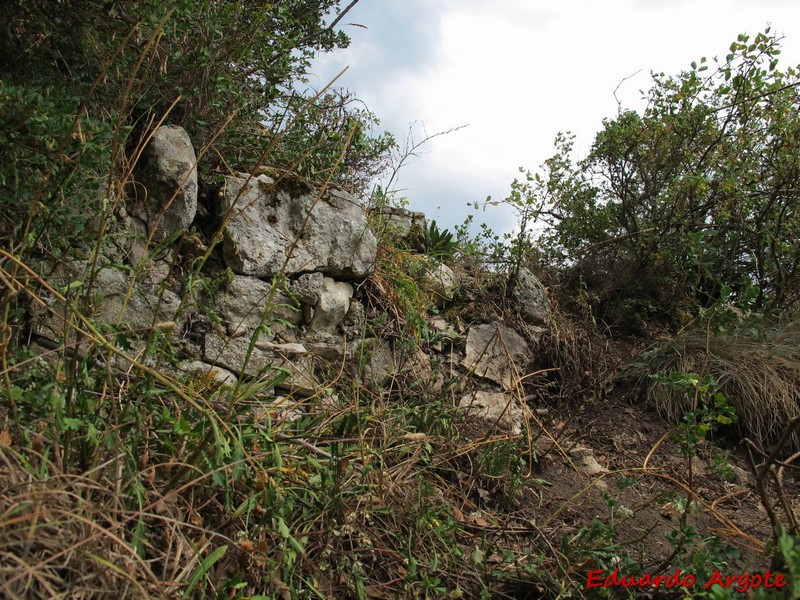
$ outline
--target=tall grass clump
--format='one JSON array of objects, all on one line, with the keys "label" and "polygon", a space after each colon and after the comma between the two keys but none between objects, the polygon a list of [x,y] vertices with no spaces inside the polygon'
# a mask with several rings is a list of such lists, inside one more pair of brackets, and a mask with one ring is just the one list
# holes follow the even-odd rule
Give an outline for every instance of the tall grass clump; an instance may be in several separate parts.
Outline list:
[{"label": "tall grass clump", "polygon": [[[651,362],[653,371],[664,373],[694,373],[713,378],[717,389],[724,394],[736,412],[741,433],[750,437],[764,449],[778,441],[788,423],[800,415],[800,329],[794,322],[743,331],[729,331],[709,336],[705,332],[687,331],[662,346]],[[647,387],[648,396],[654,401],[659,411],[675,420],[697,408],[695,394],[686,394],[654,378]],[[790,449],[800,449],[800,439],[796,434],[791,437]]]}]

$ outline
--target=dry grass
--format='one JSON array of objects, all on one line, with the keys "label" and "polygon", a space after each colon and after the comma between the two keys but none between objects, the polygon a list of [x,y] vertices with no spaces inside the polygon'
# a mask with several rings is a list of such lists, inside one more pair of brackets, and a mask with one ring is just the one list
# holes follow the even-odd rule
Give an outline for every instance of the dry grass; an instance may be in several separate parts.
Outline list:
[{"label": "dry grass", "polygon": [[5,598],[101,598],[114,594],[117,598],[138,597],[156,597],[154,584],[157,580],[148,563],[139,558],[132,544],[126,540],[129,528],[125,527],[126,511],[121,504],[122,499],[109,486],[91,479],[91,474],[80,475],[67,473],[33,476],[32,472],[42,473],[56,468],[39,457],[35,457],[41,464],[35,467],[26,463],[35,456],[28,452],[25,459],[4,447],[0,452],[0,478],[4,484],[0,493],[0,588]]},{"label": "dry grass", "polygon": [[[552,273],[544,272],[539,275],[549,290],[549,320],[535,347],[537,369],[553,369],[545,382],[547,389],[538,390],[546,403],[565,404],[580,404],[588,398],[604,396],[619,367],[627,359],[626,352],[620,353],[619,348],[612,344],[611,339],[592,325],[591,315],[585,312],[587,308],[574,301],[569,292],[559,285]],[[522,332],[531,327],[519,320],[514,325]]]},{"label": "dry grass", "polygon": [[[736,335],[732,333],[708,336],[703,332],[689,332],[679,335],[661,350],[652,365],[655,372],[671,372],[694,373],[711,376],[737,413],[740,432],[764,448],[776,442],[789,422],[800,415],[800,323],[790,323],[759,332]],[[651,380],[647,392],[661,413],[673,419],[679,419],[694,408],[694,396],[677,391],[662,383]],[[791,449],[800,449],[800,435],[795,434],[790,441]]]},{"label": "dry grass", "polygon": [[[0,478],[4,484],[0,493],[0,596],[11,599],[33,598],[74,599],[115,598],[172,598],[182,594],[190,596],[209,569],[209,556],[221,555],[235,545],[232,540],[202,525],[212,517],[213,503],[207,500],[201,507],[191,507],[189,499],[175,492],[163,496],[154,487],[142,493],[140,510],[129,509],[131,498],[119,490],[117,484],[103,476],[113,464],[104,464],[103,468],[81,474],[60,472],[55,464],[30,451],[20,455],[7,447],[0,447]],[[233,551],[215,566],[218,570],[241,568],[241,553]]]}]

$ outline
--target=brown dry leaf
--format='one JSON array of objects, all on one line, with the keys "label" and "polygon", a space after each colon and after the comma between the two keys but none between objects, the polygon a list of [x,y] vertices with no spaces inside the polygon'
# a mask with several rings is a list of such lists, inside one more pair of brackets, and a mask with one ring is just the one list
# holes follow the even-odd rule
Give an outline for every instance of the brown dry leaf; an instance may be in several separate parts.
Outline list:
[{"label": "brown dry leaf", "polygon": [[481,527],[489,527],[489,522],[482,516],[480,512],[475,512],[470,515],[470,520],[475,524]]},{"label": "brown dry leaf", "polygon": [[11,436],[6,425],[0,432],[0,447],[10,447],[12,442]]},{"label": "brown dry leaf", "polygon": [[173,515],[176,504],[177,496],[176,492],[172,491],[157,500],[154,506],[154,512],[157,514],[164,514],[169,513]]},{"label": "brown dry leaf", "polygon": [[149,454],[149,449],[145,446],[139,457],[138,466],[141,471],[146,471],[150,465]]},{"label": "brown dry leaf", "polygon": [[359,503],[369,508],[373,509],[383,507],[386,505],[382,498],[373,494],[366,494],[360,498]]},{"label": "brown dry leaf", "polygon": [[32,448],[36,453],[41,454],[44,452],[44,432],[40,430],[40,431],[33,439],[31,444]]},{"label": "brown dry leaf", "polygon": [[193,510],[190,519],[190,523],[198,527],[199,527],[203,526],[204,522],[203,518],[200,514]]},{"label": "brown dry leaf", "polygon": [[73,139],[78,139],[81,143],[85,143],[85,139],[80,122],[78,119],[73,135],[72,133]]}]

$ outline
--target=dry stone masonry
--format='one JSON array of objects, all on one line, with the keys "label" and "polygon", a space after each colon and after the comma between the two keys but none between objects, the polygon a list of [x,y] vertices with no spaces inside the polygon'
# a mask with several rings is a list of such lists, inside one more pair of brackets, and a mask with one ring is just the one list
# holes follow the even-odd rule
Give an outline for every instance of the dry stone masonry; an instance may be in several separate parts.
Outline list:
[{"label": "dry stone masonry", "polygon": [[254,178],[244,174],[240,176],[228,176],[220,195],[219,214],[223,216],[224,230],[223,249],[226,261],[235,273],[259,277],[273,277],[282,273],[290,275],[309,272],[317,272],[334,277],[348,279],[364,279],[373,269],[377,252],[377,241],[368,224],[365,212],[356,199],[342,190],[330,189],[323,191],[310,187],[300,190],[295,180],[289,186],[264,174]]},{"label": "dry stone masonry", "polygon": [[[175,370],[212,386],[233,387],[243,378],[263,382],[275,393],[323,399],[331,373],[345,373],[376,395],[400,384],[427,394],[440,394],[445,387],[444,366],[457,373],[461,392],[453,398],[469,416],[516,435],[524,430],[527,410],[520,400],[520,384],[532,362],[532,346],[550,322],[547,292],[531,272],[523,269],[512,283],[512,295],[527,334],[498,321],[466,323],[447,320],[447,310],[461,290],[460,274],[444,264],[418,254],[416,276],[433,306],[425,327],[433,337],[426,350],[367,333],[367,314],[380,313],[381,307],[367,306],[359,288],[375,271],[379,246],[362,205],[346,191],[330,186],[324,189],[283,173],[228,175],[219,191],[198,198],[197,162],[188,134],[180,127],[168,125],[156,129],[142,155],[131,210],[120,212],[121,237],[129,240],[125,256],[113,256],[94,276],[99,291],[92,318],[115,325],[144,340],[155,327],[167,329],[178,355]],[[378,221],[412,251],[424,249],[425,216],[404,209],[386,208]],[[56,271],[50,280],[60,285],[89,278],[88,262],[77,261]],[[215,271],[189,275],[193,260],[203,256],[213,242],[221,242]],[[41,321],[38,333],[55,341],[69,334],[64,321],[50,317]],[[221,232],[219,239],[203,239],[202,230]],[[200,227],[198,203],[202,217],[214,222]]]}]

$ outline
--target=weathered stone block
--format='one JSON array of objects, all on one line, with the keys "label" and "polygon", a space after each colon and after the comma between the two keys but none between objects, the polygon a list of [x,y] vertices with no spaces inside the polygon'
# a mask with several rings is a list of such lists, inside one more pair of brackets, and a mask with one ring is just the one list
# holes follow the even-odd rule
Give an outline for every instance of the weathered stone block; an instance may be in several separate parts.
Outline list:
[{"label": "weathered stone block", "polygon": [[163,125],[156,130],[144,150],[137,171],[137,180],[143,185],[147,192],[141,207],[150,232],[156,227],[160,233],[157,238],[163,238],[176,231],[183,232],[187,230],[194,219],[197,209],[197,198],[198,186],[195,153],[188,134],[182,127],[174,125]]},{"label": "weathered stone block", "polygon": [[328,189],[324,194],[313,188],[299,190],[284,183],[279,183],[264,174],[250,179],[245,175],[237,177],[228,176],[220,197],[222,215],[230,215],[224,231],[223,252],[227,263],[236,273],[261,277],[270,277],[282,272],[293,274],[316,271],[335,278],[362,279],[373,270],[377,252],[377,241],[368,225],[365,212],[354,197],[339,189]]},{"label": "weathered stone block", "polygon": [[514,390],[525,373],[531,359],[529,349],[527,344],[520,334],[498,322],[488,324],[471,326],[467,334],[466,355],[462,363],[466,368],[473,370],[475,374],[500,384],[509,390]]}]

